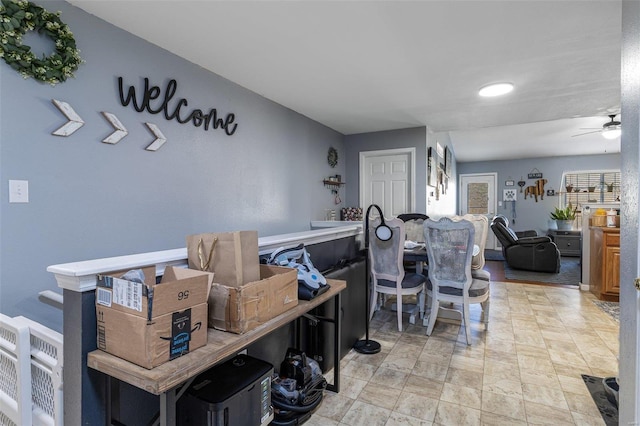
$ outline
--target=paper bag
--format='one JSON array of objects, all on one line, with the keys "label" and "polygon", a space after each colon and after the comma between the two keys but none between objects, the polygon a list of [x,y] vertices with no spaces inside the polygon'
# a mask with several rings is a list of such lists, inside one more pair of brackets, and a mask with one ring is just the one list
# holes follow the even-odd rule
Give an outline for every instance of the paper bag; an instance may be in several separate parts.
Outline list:
[{"label": "paper bag", "polygon": [[191,235],[187,236],[188,268],[215,273],[215,281],[228,286],[237,287],[249,282],[260,280],[258,245],[258,236],[257,231],[236,231],[224,233],[208,233]]}]

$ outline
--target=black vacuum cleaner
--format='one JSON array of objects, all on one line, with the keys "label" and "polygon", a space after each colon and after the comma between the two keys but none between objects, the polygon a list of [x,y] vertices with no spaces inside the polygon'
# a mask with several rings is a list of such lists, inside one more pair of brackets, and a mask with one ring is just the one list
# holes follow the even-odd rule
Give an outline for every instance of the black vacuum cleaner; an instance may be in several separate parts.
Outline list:
[{"label": "black vacuum cleaner", "polygon": [[300,425],[310,418],[313,412],[321,403],[327,383],[317,362],[307,357],[305,353],[293,348],[289,348],[281,365],[279,374],[274,374],[271,383],[271,401],[274,408],[274,419],[270,425],[281,426]]}]

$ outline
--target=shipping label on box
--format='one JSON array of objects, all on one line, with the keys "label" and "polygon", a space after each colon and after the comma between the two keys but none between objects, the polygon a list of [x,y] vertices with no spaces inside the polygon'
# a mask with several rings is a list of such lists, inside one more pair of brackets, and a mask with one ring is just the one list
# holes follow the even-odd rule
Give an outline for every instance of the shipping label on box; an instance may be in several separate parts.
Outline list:
[{"label": "shipping label on box", "polygon": [[268,265],[260,265],[260,271],[261,279],[238,287],[227,286],[222,284],[213,283],[209,299],[209,327],[240,334],[244,333],[255,328],[282,313],[298,305],[298,291],[297,270],[290,268]]},{"label": "shipping label on box", "polygon": [[191,306],[207,301],[210,287],[215,274],[207,272],[174,267],[166,267],[161,282],[156,285],[156,266],[141,268],[144,275],[144,283],[130,281],[120,277],[127,271],[120,271],[98,275],[96,294],[96,303],[114,309],[151,320],[155,317],[176,311],[183,310]]}]

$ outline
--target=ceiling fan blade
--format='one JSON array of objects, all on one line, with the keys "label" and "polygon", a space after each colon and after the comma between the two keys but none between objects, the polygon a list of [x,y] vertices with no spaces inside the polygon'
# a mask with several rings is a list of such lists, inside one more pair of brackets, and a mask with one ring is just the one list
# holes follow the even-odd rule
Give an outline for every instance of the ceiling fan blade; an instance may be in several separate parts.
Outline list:
[{"label": "ceiling fan blade", "polygon": [[579,128],[579,130],[602,130],[602,127],[597,127],[599,128]]},{"label": "ceiling fan blade", "polygon": [[597,130],[596,130],[589,132],[573,135],[571,136],[573,137],[585,135],[595,133],[600,133],[601,131],[601,129]]}]

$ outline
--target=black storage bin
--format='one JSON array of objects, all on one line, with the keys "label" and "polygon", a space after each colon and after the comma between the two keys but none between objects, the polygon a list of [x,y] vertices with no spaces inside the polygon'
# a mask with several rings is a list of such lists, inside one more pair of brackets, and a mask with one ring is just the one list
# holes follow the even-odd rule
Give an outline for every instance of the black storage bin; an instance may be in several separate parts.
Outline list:
[{"label": "black storage bin", "polygon": [[273,373],[273,364],[245,355],[239,355],[228,361],[214,367],[198,376],[177,403],[176,421],[179,426],[195,425],[202,426],[257,426],[266,424],[272,419],[273,411],[271,404],[271,377]]}]

